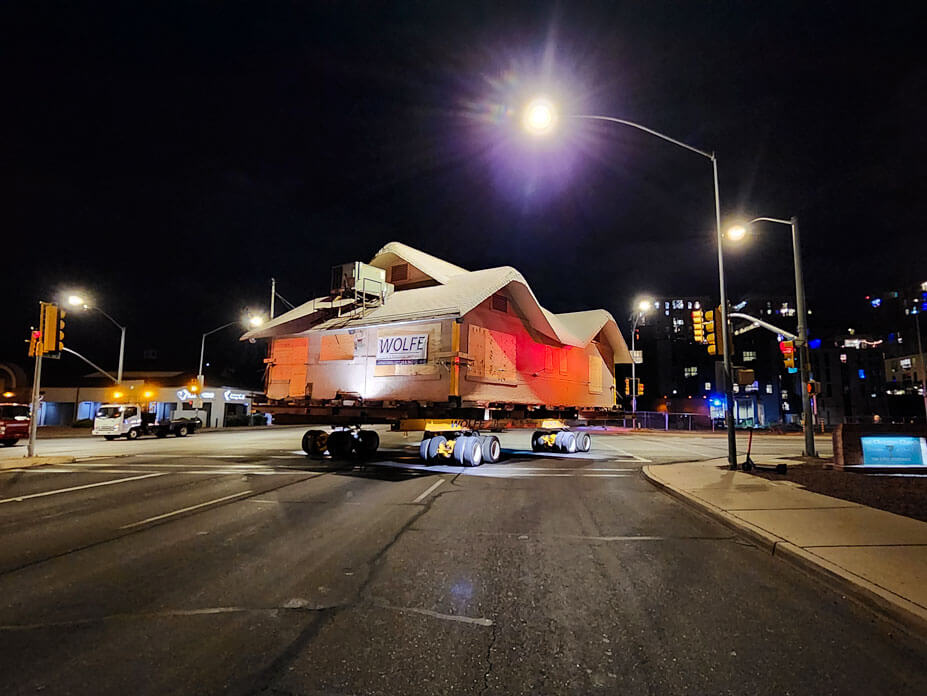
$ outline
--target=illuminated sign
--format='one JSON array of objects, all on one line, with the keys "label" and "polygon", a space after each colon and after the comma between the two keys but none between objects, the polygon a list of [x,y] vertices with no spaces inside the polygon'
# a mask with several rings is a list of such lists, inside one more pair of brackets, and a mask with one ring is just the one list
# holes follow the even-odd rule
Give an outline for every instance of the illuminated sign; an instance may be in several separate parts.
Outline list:
[{"label": "illuminated sign", "polygon": [[907,370],[912,368],[912,360],[909,358],[904,358],[900,360],[900,367]]},{"label": "illuminated sign", "polygon": [[428,333],[394,336],[378,336],[376,361],[376,365],[402,365],[423,364],[427,362],[427,353]]},{"label": "illuminated sign", "polygon": [[234,392],[230,390],[226,390],[223,394],[226,401],[243,401],[247,400],[247,394]]},{"label": "illuminated sign", "polygon": [[215,398],[215,392],[211,392],[205,391],[198,395],[196,393],[189,391],[186,387],[176,392],[177,396],[180,401],[189,401],[197,398],[204,399],[211,399]]},{"label": "illuminated sign", "polygon": [[862,436],[863,466],[927,466],[927,438],[908,436]]}]

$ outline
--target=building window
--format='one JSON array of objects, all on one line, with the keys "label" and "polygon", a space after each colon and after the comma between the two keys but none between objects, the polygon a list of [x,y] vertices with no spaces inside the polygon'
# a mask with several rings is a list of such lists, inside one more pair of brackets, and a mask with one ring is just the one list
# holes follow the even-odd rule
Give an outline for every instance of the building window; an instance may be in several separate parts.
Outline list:
[{"label": "building window", "polygon": [[688,378],[691,377],[698,377],[698,367],[685,367],[684,370],[684,376]]},{"label": "building window", "polygon": [[491,305],[492,309],[503,312],[507,312],[507,299],[503,296],[498,294],[494,294],[491,299]]},{"label": "building window", "polygon": [[704,386],[705,391],[710,391],[711,389],[711,384],[710,382],[706,382],[705,381]]},{"label": "building window", "polygon": [[743,361],[745,362],[756,361],[756,351],[743,351]]},{"label": "building window", "polygon": [[773,385],[771,384],[767,384],[766,387],[766,393],[769,394],[773,394],[774,390]]},{"label": "building window", "polygon": [[392,282],[403,281],[408,278],[408,264],[398,264],[391,267],[390,277]]}]

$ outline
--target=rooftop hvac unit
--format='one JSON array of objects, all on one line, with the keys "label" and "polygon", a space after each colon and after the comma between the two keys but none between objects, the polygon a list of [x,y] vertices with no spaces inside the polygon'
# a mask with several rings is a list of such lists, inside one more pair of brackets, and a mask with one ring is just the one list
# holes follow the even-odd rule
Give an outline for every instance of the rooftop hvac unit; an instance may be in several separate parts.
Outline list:
[{"label": "rooftop hvac unit", "polygon": [[333,293],[343,295],[351,293],[377,297],[384,299],[392,293],[393,285],[386,282],[386,270],[358,261],[333,266],[332,271],[332,278],[331,289]]}]

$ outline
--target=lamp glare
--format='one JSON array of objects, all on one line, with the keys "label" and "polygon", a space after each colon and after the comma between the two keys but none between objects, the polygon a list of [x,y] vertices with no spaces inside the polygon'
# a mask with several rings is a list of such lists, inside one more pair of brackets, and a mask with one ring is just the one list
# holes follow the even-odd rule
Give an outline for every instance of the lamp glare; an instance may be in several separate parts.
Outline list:
[{"label": "lamp glare", "polygon": [[531,101],[526,107],[523,118],[523,126],[526,131],[534,135],[546,135],[552,131],[556,122],[556,111],[552,103],[545,99],[539,98]]}]

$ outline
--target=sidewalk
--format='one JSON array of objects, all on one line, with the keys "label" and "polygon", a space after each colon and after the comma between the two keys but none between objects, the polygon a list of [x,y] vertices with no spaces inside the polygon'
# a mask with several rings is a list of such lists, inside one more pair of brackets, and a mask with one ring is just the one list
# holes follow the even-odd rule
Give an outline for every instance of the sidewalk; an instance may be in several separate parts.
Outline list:
[{"label": "sidewalk", "polygon": [[[672,495],[698,508],[748,536],[763,548],[807,570],[821,574],[841,587],[844,592],[875,606],[915,632],[927,635],[927,523],[847,501],[807,491],[787,481],[773,481],[726,468],[726,458],[708,461],[646,466],[642,470],[649,480]],[[763,460],[758,463],[774,463],[779,460]]]}]

